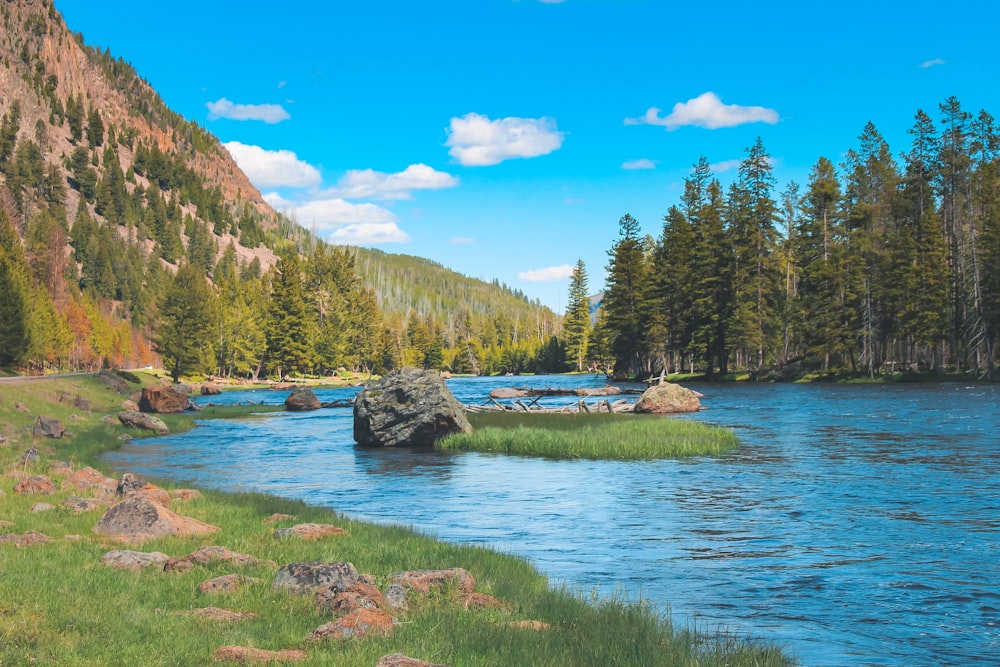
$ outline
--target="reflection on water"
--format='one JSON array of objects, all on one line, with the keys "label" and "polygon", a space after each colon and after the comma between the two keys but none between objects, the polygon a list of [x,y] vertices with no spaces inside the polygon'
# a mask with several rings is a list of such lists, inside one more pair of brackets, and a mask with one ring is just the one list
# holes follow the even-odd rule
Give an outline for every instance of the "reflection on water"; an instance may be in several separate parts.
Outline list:
[{"label": "reflection on water", "polygon": [[[109,457],[115,468],[224,488],[264,491],[326,505],[359,519],[407,524],[450,541],[489,545],[526,556],[543,572],[580,590],[625,591],[671,608],[681,618],[776,639],[808,665],[988,664],[1000,650],[1000,487],[1000,388],[995,386],[929,385],[881,386],[709,385],[700,387],[708,410],[691,417],[735,428],[745,447],[720,459],[644,462],[553,461],[488,455],[361,449],[353,445],[351,410],[272,414],[239,422],[213,421],[188,434],[136,442]],[[496,386],[599,386],[600,380],[588,377],[455,379],[449,385],[463,403],[479,403]],[[221,400],[283,402],[284,393],[225,394]],[[318,391],[323,401],[350,396],[356,389]],[[547,405],[570,403],[570,398],[545,398]]]}]

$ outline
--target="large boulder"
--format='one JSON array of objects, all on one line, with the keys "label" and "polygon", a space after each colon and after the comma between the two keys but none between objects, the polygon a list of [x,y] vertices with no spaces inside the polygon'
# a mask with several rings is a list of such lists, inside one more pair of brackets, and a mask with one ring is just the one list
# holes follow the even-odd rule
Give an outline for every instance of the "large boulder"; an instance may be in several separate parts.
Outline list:
[{"label": "large boulder", "polygon": [[132,496],[108,509],[96,524],[93,531],[132,543],[141,543],[151,539],[167,536],[182,536],[203,535],[217,532],[219,528],[189,517],[183,517],[141,496]]},{"label": "large boulder", "polygon": [[297,386],[292,389],[290,394],[285,401],[286,410],[291,411],[309,411],[319,409],[321,404],[314,392],[310,388]]},{"label": "large boulder", "polygon": [[346,562],[296,562],[284,566],[278,570],[273,581],[273,588],[286,590],[299,594],[310,594],[322,589],[333,589],[337,591],[346,591],[364,580],[352,563]]},{"label": "large boulder", "polygon": [[41,416],[38,416],[33,427],[33,435],[39,437],[60,438],[64,435],[66,430],[64,426],[58,419]]},{"label": "large boulder", "polygon": [[138,405],[141,412],[148,413],[181,413],[189,407],[190,399],[188,395],[170,386],[144,386]]},{"label": "large boulder", "polygon": [[200,391],[201,395],[206,396],[210,396],[219,395],[222,393],[221,389],[218,385],[213,382],[207,382],[201,386]]},{"label": "large boulder", "polygon": [[355,397],[353,437],[362,446],[395,446],[399,445],[428,446],[445,435],[460,432],[471,432],[472,428],[462,407],[448,389],[437,371],[405,367],[371,383]]},{"label": "large boulder", "polygon": [[694,412],[701,409],[700,397],[699,393],[679,385],[670,383],[664,383],[658,385],[654,385],[645,390],[635,405],[634,412],[639,413],[661,414]]},{"label": "large boulder", "polygon": [[124,426],[128,427],[154,431],[161,435],[165,435],[169,434],[169,429],[163,421],[157,417],[137,411],[125,410],[118,413],[118,419]]}]

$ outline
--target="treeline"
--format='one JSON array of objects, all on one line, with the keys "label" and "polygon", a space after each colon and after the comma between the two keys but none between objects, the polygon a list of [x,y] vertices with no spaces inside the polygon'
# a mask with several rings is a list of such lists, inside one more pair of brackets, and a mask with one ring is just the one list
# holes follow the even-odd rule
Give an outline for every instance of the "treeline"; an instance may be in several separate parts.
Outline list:
[{"label": "treeline", "polygon": [[597,326],[590,337],[590,358],[607,362],[621,375],[648,375],[662,372],[702,372],[710,376],[746,371],[756,375],[794,365],[805,370],[848,372],[870,376],[893,371],[950,371],[997,379],[997,337],[1000,332],[1000,135],[993,117],[985,111],[970,115],[953,96],[940,105],[938,123],[922,110],[916,113],[908,149],[897,158],[871,122],[839,166],[823,156],[816,162],[804,187],[791,181],[776,195],[771,159],[759,138],[746,152],[736,180],[725,190],[702,157],[686,181],[681,202],[667,211],[659,238],[641,237],[639,223],[626,214],[619,222],[619,238],[610,250],[606,288]]}]

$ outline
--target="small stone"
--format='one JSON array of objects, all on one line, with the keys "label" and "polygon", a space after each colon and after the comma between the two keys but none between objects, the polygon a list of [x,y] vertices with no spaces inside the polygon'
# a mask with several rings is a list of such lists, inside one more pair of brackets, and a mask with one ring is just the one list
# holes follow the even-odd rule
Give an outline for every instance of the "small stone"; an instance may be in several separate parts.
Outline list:
[{"label": "small stone", "polygon": [[189,614],[206,620],[222,622],[236,622],[256,618],[260,615],[255,612],[233,611],[215,607],[206,607],[192,610]]},{"label": "small stone", "polygon": [[65,428],[59,420],[42,416],[38,416],[32,431],[33,435],[37,437],[60,438],[65,434]]},{"label": "small stone", "polygon": [[236,552],[222,546],[204,546],[184,557],[169,559],[164,566],[164,571],[184,572],[192,569],[195,565],[206,566],[213,562],[225,562],[239,566],[246,567],[259,566],[278,567],[273,561],[263,561],[253,556]]},{"label": "small stone", "polygon": [[159,552],[145,552],[126,550],[115,550],[104,553],[99,562],[104,565],[116,569],[122,569],[136,571],[146,567],[162,568],[169,558],[166,554]]},{"label": "small stone", "polygon": [[253,664],[273,662],[301,661],[307,658],[306,651],[291,649],[272,651],[250,647],[245,647],[229,645],[218,648],[213,652],[212,657],[215,661],[224,662],[234,662],[244,664]]},{"label": "small stone", "polygon": [[389,584],[383,592],[383,598],[390,608],[396,611],[403,611],[408,610],[409,606],[408,601],[408,596],[405,588],[401,583],[395,582]]},{"label": "small stone", "polygon": [[37,448],[33,446],[23,452],[20,458],[21,463],[25,465],[34,465],[40,462],[41,458]]},{"label": "small stone", "polygon": [[258,581],[258,579],[238,574],[228,574],[205,581],[199,584],[198,588],[201,593],[211,595],[223,593],[233,593],[237,592],[248,585]]},{"label": "small stone", "polygon": [[288,528],[283,528],[275,530],[274,537],[281,539],[286,538],[297,537],[304,540],[315,540],[334,535],[349,535],[348,531],[342,528],[328,524],[304,523]]},{"label": "small stone", "polygon": [[374,609],[358,609],[330,623],[325,624],[315,629],[307,638],[316,641],[327,639],[343,640],[354,639],[360,639],[370,634],[380,634],[387,637],[392,635],[394,619],[386,612]]},{"label": "small stone", "polygon": [[270,516],[262,520],[262,524],[268,524],[275,523],[281,521],[293,521],[297,518],[293,515],[279,513],[275,513]]},{"label": "small stone", "polygon": [[30,513],[40,513],[50,511],[55,509],[55,506],[49,503],[42,502],[33,504],[29,510]]},{"label": "small stone", "polygon": [[409,657],[401,653],[396,653],[384,656],[376,663],[375,667],[447,667],[446,665],[436,664]]},{"label": "small stone", "polygon": [[35,475],[21,479],[14,487],[13,492],[23,495],[36,495],[34,494],[48,495],[54,493],[55,489],[51,480],[47,477],[43,475]]},{"label": "small stone", "polygon": [[109,501],[99,501],[94,499],[90,499],[75,497],[70,497],[61,504],[77,514],[93,511],[105,508],[109,505]]}]

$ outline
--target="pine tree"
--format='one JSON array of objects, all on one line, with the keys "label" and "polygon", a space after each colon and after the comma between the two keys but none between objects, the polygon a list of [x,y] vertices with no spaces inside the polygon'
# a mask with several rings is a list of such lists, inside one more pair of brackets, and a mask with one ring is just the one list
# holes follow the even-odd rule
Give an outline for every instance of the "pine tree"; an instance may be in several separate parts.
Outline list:
[{"label": "pine tree", "polygon": [[646,270],[639,224],[631,215],[626,214],[619,221],[619,239],[608,253],[607,277],[603,302],[604,322],[610,343],[610,351],[614,358],[614,372],[616,376],[625,377],[634,375],[641,371],[643,364],[643,347],[644,323],[642,319],[643,301],[646,295]]},{"label": "pine tree", "polygon": [[199,269],[183,261],[179,266],[160,308],[161,319],[156,342],[159,350],[170,368],[173,381],[177,382],[182,374],[194,372],[204,372],[210,370],[213,359],[213,333],[216,322],[216,310],[215,295]]},{"label": "pine tree", "polygon": [[575,266],[571,275],[568,299],[568,305],[564,319],[563,330],[565,345],[571,365],[578,371],[583,371],[585,362],[587,358],[587,344],[591,327],[590,318],[590,302],[588,293],[588,278],[584,262],[581,258]]},{"label": "pine tree", "polygon": [[268,358],[280,375],[288,373],[304,373],[312,367],[313,345],[313,324],[307,304],[297,252],[289,252],[281,257],[271,273],[272,292],[267,330]]}]

